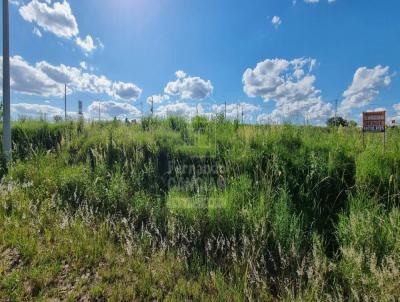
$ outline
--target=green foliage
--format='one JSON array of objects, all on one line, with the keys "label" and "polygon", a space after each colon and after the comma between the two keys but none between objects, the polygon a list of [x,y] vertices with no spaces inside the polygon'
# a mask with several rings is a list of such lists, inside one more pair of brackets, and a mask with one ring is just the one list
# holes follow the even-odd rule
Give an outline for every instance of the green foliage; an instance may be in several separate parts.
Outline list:
[{"label": "green foliage", "polygon": [[193,118],[192,121],[191,121],[194,132],[199,133],[205,133],[207,127],[209,122],[208,121],[207,117],[197,116]]},{"label": "green foliage", "polygon": [[169,116],[166,121],[168,125],[169,128],[173,131],[179,132],[188,128],[186,120],[182,117],[176,116]]},{"label": "green foliage", "polygon": [[0,185],[0,296],[11,300],[88,299],[97,300],[269,300],[353,300],[394,301],[400,297],[398,286],[400,259],[400,218],[399,201],[400,133],[395,129],[389,130],[385,153],[379,137],[369,136],[363,149],[360,129],[340,127],[336,130],[315,127],[238,125],[217,117],[211,121],[197,116],[190,123],[178,116],[166,119],[144,118],[139,126],[114,121],[98,123],[68,122],[47,123],[27,120],[13,124],[14,163],[7,169],[2,163],[0,173],[4,176]]},{"label": "green foliage", "polygon": [[358,125],[356,121],[352,120],[351,120],[349,121],[348,122],[348,126],[354,128],[358,126],[356,125]]},{"label": "green foliage", "polygon": [[347,127],[349,126],[349,122],[343,118],[341,117],[332,117],[327,120],[327,126],[330,127],[337,127],[341,126],[343,127]]},{"label": "green foliage", "polygon": [[70,167],[66,168],[61,171],[53,171],[58,174],[57,183],[58,191],[60,199],[64,204],[73,208],[79,207],[85,200],[85,191],[88,186],[88,180],[87,176],[88,172],[83,166],[78,166],[74,167]]},{"label": "green foliage", "polygon": [[348,215],[341,215],[337,228],[339,240],[344,249],[351,247],[360,253],[373,254],[377,257],[377,264],[381,264],[384,258],[392,254],[400,254],[400,242],[397,237],[396,233],[400,227],[400,213],[398,208],[394,208],[388,211],[378,204],[373,203],[367,196],[361,195],[350,200],[349,211]]},{"label": "green foliage", "polygon": [[3,153],[4,152],[0,152],[0,179],[6,174],[7,174],[8,169],[7,168],[7,164],[6,159]]},{"label": "green foliage", "polygon": [[374,300],[392,300],[400,295],[400,290],[398,286],[398,282],[400,275],[398,268],[400,265],[400,238],[399,234],[400,224],[400,212],[399,208],[394,208],[386,210],[365,195],[361,195],[350,200],[349,209],[349,213],[341,215],[338,225],[338,236],[341,248],[342,257],[338,264],[338,272],[344,281],[345,286],[344,288],[352,299],[356,300],[362,297],[369,297]]},{"label": "green foliage", "polygon": [[218,115],[217,113],[215,120],[216,118],[216,121],[218,124],[222,124],[226,121],[225,118],[224,114],[220,113]]},{"label": "green foliage", "polygon": [[304,240],[304,236],[303,231],[302,222],[299,216],[297,216],[292,208],[292,202],[286,191],[283,191],[280,195],[278,200],[273,205],[270,218],[271,222],[273,237],[277,245],[279,245],[282,249],[284,253],[290,253],[294,249],[298,253],[302,246]]},{"label": "green foliage", "polygon": [[61,144],[63,132],[67,129],[68,125],[64,124],[51,125],[46,123],[38,124],[30,122],[24,122],[24,123],[17,125],[12,129],[13,151],[13,155],[15,158],[24,159],[30,154],[38,152],[52,149],[56,149],[59,144]]},{"label": "green foliage", "polygon": [[327,126],[330,127],[349,127],[353,128],[357,127],[357,122],[353,120],[347,120],[341,117],[332,117],[327,120]]},{"label": "green foliage", "polygon": [[158,118],[150,117],[144,117],[141,122],[141,126],[143,131],[149,131],[156,128],[160,123],[157,119]]},{"label": "green foliage", "polygon": [[58,123],[62,121],[63,119],[64,118],[60,115],[55,115],[54,118],[53,118],[56,123]]},{"label": "green foliage", "polygon": [[398,193],[400,190],[400,158],[395,152],[389,151],[384,154],[381,150],[377,150],[373,148],[369,148],[357,158],[357,169],[356,174],[357,182],[360,186],[364,186],[366,191],[368,191],[376,197],[389,204],[395,203],[399,204],[400,199]]}]

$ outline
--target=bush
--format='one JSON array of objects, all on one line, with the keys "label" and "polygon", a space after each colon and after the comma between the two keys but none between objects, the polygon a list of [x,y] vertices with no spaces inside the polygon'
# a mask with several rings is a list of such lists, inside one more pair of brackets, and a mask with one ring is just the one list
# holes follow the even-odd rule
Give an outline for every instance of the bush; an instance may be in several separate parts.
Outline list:
[{"label": "bush", "polygon": [[175,116],[172,116],[168,117],[166,122],[167,122],[169,128],[173,131],[180,132],[187,129],[188,126],[186,121],[183,117]]},{"label": "bush", "polygon": [[157,127],[159,123],[160,122],[156,119],[158,118],[148,117],[144,117],[141,122],[141,126],[143,131],[149,131]]},{"label": "bush", "polygon": [[193,130],[197,133],[205,133],[208,124],[208,120],[206,117],[198,116],[197,116],[192,119],[192,124]]}]

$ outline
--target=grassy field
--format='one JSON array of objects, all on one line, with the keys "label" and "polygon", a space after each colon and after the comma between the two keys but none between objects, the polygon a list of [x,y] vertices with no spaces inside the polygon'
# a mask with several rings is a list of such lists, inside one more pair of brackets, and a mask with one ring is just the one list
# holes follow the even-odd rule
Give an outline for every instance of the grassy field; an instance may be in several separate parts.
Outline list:
[{"label": "grassy field", "polygon": [[86,124],[79,122],[49,124],[37,121],[16,122],[13,126],[14,162],[9,168],[1,164],[0,209],[0,301],[30,300],[105,301],[163,301],[294,301],[397,301],[400,296],[400,130],[389,128],[385,147],[381,135],[367,135],[364,149],[360,129],[352,128],[329,129],[306,126],[270,126],[240,125],[218,118],[211,121],[198,117],[189,123],[179,118],[159,120],[149,118],[136,125],[114,122]]}]

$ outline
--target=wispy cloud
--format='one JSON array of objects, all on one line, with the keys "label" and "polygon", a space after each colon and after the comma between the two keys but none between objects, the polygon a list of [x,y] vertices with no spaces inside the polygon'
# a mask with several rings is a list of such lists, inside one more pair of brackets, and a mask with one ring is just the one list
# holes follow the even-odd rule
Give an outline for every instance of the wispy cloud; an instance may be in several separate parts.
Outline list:
[{"label": "wispy cloud", "polygon": [[279,27],[282,23],[282,21],[280,17],[278,16],[273,16],[271,20],[271,22],[275,27]]}]

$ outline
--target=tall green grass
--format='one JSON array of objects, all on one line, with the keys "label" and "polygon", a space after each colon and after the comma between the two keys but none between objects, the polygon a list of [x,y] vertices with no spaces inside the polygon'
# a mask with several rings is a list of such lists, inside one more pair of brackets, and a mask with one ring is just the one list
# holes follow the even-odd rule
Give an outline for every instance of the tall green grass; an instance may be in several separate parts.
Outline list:
[{"label": "tall green grass", "polygon": [[[106,276],[87,282],[86,287],[74,290],[94,297],[113,298],[120,281],[129,283],[140,270],[126,271],[127,277],[115,276],[115,262],[102,254],[134,258],[141,267],[170,272],[175,263],[182,274],[177,284],[168,283],[162,276],[150,277],[135,287],[135,294],[126,292],[128,297],[178,300],[182,299],[251,300],[283,299],[292,300],[357,300],[389,301],[399,298],[400,236],[399,194],[400,134],[397,129],[389,129],[385,151],[379,136],[367,136],[365,149],[359,129],[304,127],[290,125],[276,126],[244,125],[228,122],[219,117],[210,121],[197,117],[191,123],[175,116],[164,120],[148,118],[138,125],[128,125],[114,122],[49,124],[31,121],[16,123],[13,128],[14,163],[7,169],[3,165],[1,193],[0,251],[16,253],[22,258],[21,267],[1,271],[0,294],[12,295],[12,287],[17,288],[15,297],[23,297],[27,290],[17,285],[18,277],[33,283],[31,295],[44,298],[58,287],[51,282],[60,275],[60,261],[66,261],[92,271],[100,265],[107,265]],[[58,227],[66,224],[73,230],[64,234]],[[57,260],[48,253],[48,248],[57,249]],[[76,241],[76,249],[60,242]],[[34,227],[31,231],[24,222],[30,218]],[[157,292],[158,281],[169,284]],[[211,291],[200,294],[199,289],[204,285]],[[159,259],[160,252],[168,254],[166,258]],[[210,282],[206,282],[209,273],[213,276]],[[84,257],[89,259],[86,265],[82,262]],[[188,280],[196,284],[189,287]],[[20,271],[24,266],[27,273]]]}]

